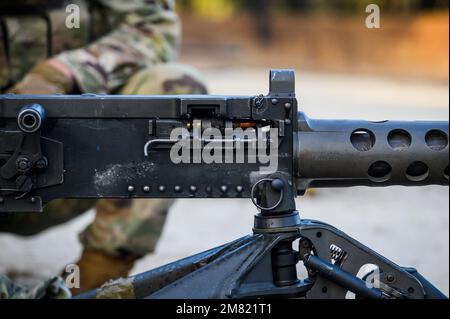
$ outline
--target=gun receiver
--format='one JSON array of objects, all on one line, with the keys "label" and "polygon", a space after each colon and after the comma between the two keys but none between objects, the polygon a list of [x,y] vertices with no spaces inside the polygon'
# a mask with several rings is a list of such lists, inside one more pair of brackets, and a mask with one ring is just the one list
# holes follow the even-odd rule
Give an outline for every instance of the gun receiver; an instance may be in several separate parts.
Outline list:
[{"label": "gun receiver", "polygon": [[[289,183],[285,191],[300,194],[310,187],[375,186],[401,185],[414,186],[435,184],[448,186],[448,122],[380,122],[313,120],[298,112],[293,71],[273,70],[270,77],[270,93],[266,96],[112,96],[88,94],[79,96],[40,96],[0,95],[0,213],[29,212],[41,212],[44,204],[54,199],[71,198],[257,198],[257,184],[262,187],[266,179],[273,180],[274,174]],[[265,207],[279,205],[280,210],[291,210],[290,203],[283,203],[278,197],[259,204]],[[182,156],[172,148],[177,144],[186,146],[190,154]]]}]

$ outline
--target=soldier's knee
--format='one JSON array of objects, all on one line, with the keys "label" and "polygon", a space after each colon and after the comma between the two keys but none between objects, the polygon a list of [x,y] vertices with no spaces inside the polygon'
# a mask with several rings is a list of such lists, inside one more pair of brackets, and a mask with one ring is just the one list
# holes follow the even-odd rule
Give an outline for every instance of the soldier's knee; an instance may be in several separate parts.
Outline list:
[{"label": "soldier's knee", "polygon": [[122,90],[120,94],[131,95],[151,95],[184,94],[207,94],[208,92],[205,82],[200,73],[194,68],[186,65],[178,64],[161,64],[143,70],[131,77],[127,84]]}]

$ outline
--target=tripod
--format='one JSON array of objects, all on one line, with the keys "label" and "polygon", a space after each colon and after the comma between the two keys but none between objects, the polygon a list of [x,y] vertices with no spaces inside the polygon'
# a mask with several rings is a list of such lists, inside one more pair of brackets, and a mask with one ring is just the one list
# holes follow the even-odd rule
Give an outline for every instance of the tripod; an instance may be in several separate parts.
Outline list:
[{"label": "tripod", "polygon": [[[400,299],[447,298],[442,293],[424,278],[415,269],[401,267],[383,257],[330,225],[315,220],[302,220],[295,206],[293,191],[288,179],[283,173],[278,172],[267,178],[261,180],[252,187],[252,201],[261,211],[255,218],[253,234],[224,245],[130,278],[134,297],[140,299],[229,299],[252,298],[296,298],[319,299],[345,299],[350,291],[358,298],[377,299]],[[100,289],[77,297],[82,299],[92,298],[115,297],[113,292],[124,283],[113,282]],[[369,263],[377,268],[361,279],[357,275],[361,268]],[[306,268],[308,275],[303,279],[298,279],[297,266],[301,261]]]}]

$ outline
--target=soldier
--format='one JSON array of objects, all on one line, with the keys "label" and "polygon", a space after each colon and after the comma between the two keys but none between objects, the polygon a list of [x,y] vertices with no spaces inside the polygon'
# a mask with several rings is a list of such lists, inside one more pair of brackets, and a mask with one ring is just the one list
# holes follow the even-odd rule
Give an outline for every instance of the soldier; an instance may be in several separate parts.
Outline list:
[{"label": "soldier", "polygon": [[[24,78],[11,86],[8,92],[19,94],[85,93],[132,94],[206,94],[207,90],[201,77],[194,69],[175,63],[180,40],[180,23],[175,11],[175,0],[78,0],[75,7],[67,7],[65,1],[15,0],[14,5],[0,4],[3,46],[0,50],[0,85],[2,75],[9,77],[10,84],[25,74]],[[72,290],[75,295],[99,286],[109,279],[127,276],[135,261],[154,250],[172,201],[166,200],[59,200],[47,204],[42,215],[13,215],[0,221],[0,232],[9,232],[25,236],[30,236],[50,227],[63,223],[85,212],[95,205],[96,211],[95,221],[79,236],[84,249],[78,264],[80,268],[81,288]],[[4,277],[0,277],[0,297],[39,297],[51,290],[53,296],[66,296],[63,286],[57,279],[53,279],[30,292],[24,293]],[[81,10],[79,28],[68,29],[67,24],[76,26],[77,10]],[[26,17],[17,18],[12,14],[20,2],[20,14],[27,13]],[[5,85],[9,82],[2,79]]]}]

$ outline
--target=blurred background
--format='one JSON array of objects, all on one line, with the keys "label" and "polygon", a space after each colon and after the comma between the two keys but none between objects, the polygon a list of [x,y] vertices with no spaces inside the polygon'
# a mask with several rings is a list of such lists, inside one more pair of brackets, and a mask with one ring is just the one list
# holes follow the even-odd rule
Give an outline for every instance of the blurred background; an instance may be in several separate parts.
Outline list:
[{"label": "blurred background", "polygon": [[[206,66],[272,66],[296,68],[305,71],[337,72],[396,76],[405,79],[427,79],[446,82],[448,78],[448,21],[449,0],[248,0],[179,0],[184,25],[184,58],[198,62]],[[367,4],[378,4],[381,10],[381,29],[366,29],[365,21],[369,13],[365,13]]]},{"label": "blurred background", "polygon": [[[206,0],[177,0],[184,27],[184,40],[181,57],[182,62],[194,65],[202,71],[213,94],[259,94],[268,92],[268,73],[270,68],[294,68],[297,72],[297,90],[301,110],[316,118],[402,119],[449,120],[449,1],[443,0]],[[449,191],[447,187],[406,188],[400,187],[374,189],[360,188],[320,190],[314,194],[298,199],[297,204],[302,217],[322,220],[332,224],[400,265],[417,267],[420,271],[448,295],[449,289]],[[250,233],[256,211],[249,200],[179,200],[172,210],[155,254],[142,260],[132,272],[137,273],[213,247]],[[8,235],[0,235],[0,272],[49,276],[58,273],[67,264],[76,260],[81,250],[76,236],[93,218],[93,211],[68,224],[52,229],[37,237],[26,239]],[[377,3],[381,9],[381,29],[366,28],[366,4]]]}]

